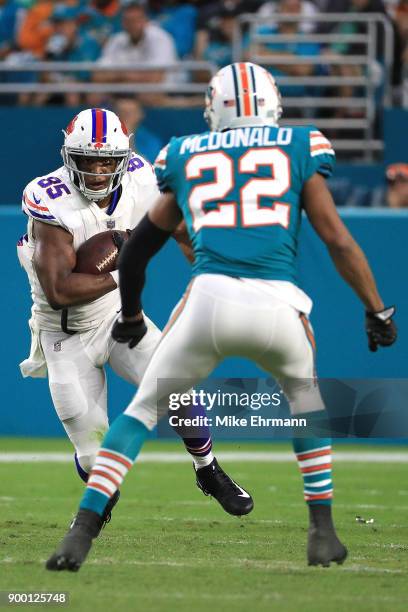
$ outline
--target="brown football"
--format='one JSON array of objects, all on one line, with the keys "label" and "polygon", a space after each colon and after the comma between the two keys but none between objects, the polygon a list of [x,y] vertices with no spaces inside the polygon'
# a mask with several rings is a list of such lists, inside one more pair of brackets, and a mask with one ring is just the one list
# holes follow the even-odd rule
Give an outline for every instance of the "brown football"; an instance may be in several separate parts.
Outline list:
[{"label": "brown football", "polygon": [[126,241],[129,237],[129,233],[125,231],[113,230],[109,230],[97,234],[85,241],[79,248],[76,253],[77,260],[74,272],[90,274],[99,274],[111,272],[116,269],[117,263],[118,249],[113,239],[113,233],[120,234]]}]

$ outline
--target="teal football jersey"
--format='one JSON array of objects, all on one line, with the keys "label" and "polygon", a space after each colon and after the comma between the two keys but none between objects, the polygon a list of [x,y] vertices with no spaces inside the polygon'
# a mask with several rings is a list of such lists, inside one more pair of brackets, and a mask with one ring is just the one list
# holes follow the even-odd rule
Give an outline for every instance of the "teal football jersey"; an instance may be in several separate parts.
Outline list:
[{"label": "teal football jersey", "polygon": [[314,127],[268,127],[239,128],[221,132],[209,132],[172,139],[160,153],[155,164],[160,190],[173,192],[182,211],[194,251],[193,275],[215,273],[231,276],[290,281],[297,284],[297,260],[298,238],[301,220],[301,193],[304,184],[316,171],[329,178],[333,169],[335,154],[329,141]]}]

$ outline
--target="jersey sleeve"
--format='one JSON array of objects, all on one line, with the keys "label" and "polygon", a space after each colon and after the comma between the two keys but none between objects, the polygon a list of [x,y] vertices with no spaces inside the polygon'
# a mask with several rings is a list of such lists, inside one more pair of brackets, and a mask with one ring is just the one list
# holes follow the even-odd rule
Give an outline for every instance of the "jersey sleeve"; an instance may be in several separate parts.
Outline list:
[{"label": "jersey sleeve", "polygon": [[146,214],[160,194],[157,182],[157,179],[154,167],[144,158],[138,154],[133,154],[129,162],[128,171],[132,180],[136,182],[139,192],[139,206]]},{"label": "jersey sleeve", "polygon": [[169,166],[170,158],[170,147],[173,141],[171,141],[163,148],[162,148],[157,157],[154,164],[158,185],[160,192],[164,193],[169,191],[173,191],[172,185],[171,174]]},{"label": "jersey sleeve", "polygon": [[49,224],[59,226],[64,226],[57,217],[53,209],[54,208],[50,202],[48,197],[44,194],[42,189],[38,188],[35,180],[28,184],[23,193],[22,202],[22,209],[25,214],[33,219]]},{"label": "jersey sleeve", "polygon": [[314,173],[318,172],[326,178],[329,178],[333,172],[335,164],[335,154],[331,142],[318,130],[313,127],[308,130],[306,147],[308,151],[308,162],[306,168],[306,173],[305,180],[311,177]]}]

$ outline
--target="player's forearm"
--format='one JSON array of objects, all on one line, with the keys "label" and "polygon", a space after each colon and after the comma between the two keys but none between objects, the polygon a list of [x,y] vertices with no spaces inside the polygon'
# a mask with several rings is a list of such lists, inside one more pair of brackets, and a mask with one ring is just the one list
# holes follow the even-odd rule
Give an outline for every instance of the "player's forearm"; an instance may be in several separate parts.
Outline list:
[{"label": "player's forearm", "polygon": [[133,320],[142,309],[141,300],[141,296],[145,280],[145,270],[149,261],[160,249],[170,237],[172,233],[161,229],[150,221],[147,213],[132,232],[131,236],[124,246],[119,257],[120,290],[122,305],[122,315],[125,320]]},{"label": "player's forearm", "polygon": [[340,244],[328,244],[328,249],[332,259],[338,271],[342,277],[356,293],[365,306],[368,311],[375,312],[380,311],[384,308],[384,304],[378,292],[373,274],[364,253],[351,236],[349,239]]},{"label": "player's forearm", "polygon": [[88,303],[103,296],[117,287],[116,283],[113,277],[110,273],[97,275],[77,273],[72,273],[62,281],[55,283],[53,287],[44,288],[48,301],[53,309],[58,310],[64,308]]}]

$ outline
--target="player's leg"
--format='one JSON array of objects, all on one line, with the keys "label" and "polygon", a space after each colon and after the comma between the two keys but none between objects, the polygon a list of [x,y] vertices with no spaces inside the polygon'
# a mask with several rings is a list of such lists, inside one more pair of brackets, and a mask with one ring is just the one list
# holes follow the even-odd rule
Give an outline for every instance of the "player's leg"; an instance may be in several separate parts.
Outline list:
[{"label": "player's leg", "polygon": [[[108,502],[120,486],[139,453],[149,431],[153,429],[162,413],[160,400],[167,399],[170,393],[183,393],[200,380],[206,377],[217,364],[221,357],[215,346],[211,331],[215,307],[212,296],[206,296],[194,290],[194,286],[176,318],[166,330],[150,361],[138,391],[126,411],[115,420],[104,439],[88,482],[86,492],[81,501],[76,523],[73,530],[67,534],[55,554],[51,556],[46,565],[47,569],[77,571],[85,559],[90,549],[99,522]],[[242,504],[246,501],[248,508],[243,508],[242,515],[252,509],[253,503],[249,495],[235,484],[216,464],[214,470],[219,481],[219,486],[229,490]],[[156,382],[159,377],[165,380],[158,395]]]},{"label": "player's leg", "polygon": [[[272,296],[264,286],[256,281],[248,283],[238,279],[209,275],[206,280],[210,293],[218,295],[217,312],[212,329],[218,349],[222,355],[242,355],[257,362],[262,368],[278,379],[288,399],[294,416],[299,414],[321,426],[328,420],[318,388],[315,384],[313,339],[311,330],[304,319],[297,310]],[[309,508],[311,520],[308,555],[309,563],[343,561],[347,551],[337,539],[331,517],[332,484],[331,471],[331,439],[317,435],[306,439],[294,433],[294,447],[303,476],[305,497]]]},{"label": "player's leg", "polygon": [[[272,374],[280,383],[290,404],[292,415],[306,418],[309,426],[316,430],[316,434],[309,437],[300,437],[302,430],[294,431],[293,446],[303,479],[304,497],[309,509],[310,523],[308,545],[308,562],[312,565],[329,565],[332,560],[342,564],[348,552],[337,537],[332,519],[331,510],[333,492],[331,446],[331,439],[327,433],[330,429],[325,408],[321,398],[315,377],[315,343],[312,329],[306,316],[288,306],[276,312],[278,322],[271,337],[270,348],[257,361],[261,367]],[[325,433],[320,437],[319,430]]]},{"label": "player's leg", "polygon": [[[111,339],[110,346],[109,363],[114,371],[123,379],[138,387],[149,363],[153,353],[160,341],[162,333],[146,315],[145,319],[148,330],[141,342],[131,350],[126,343],[118,343]],[[209,427],[201,427],[201,435],[193,438],[183,436],[183,430],[175,426],[175,430],[183,440],[186,450],[192,457],[194,465],[197,469],[210,465],[214,459],[212,451],[212,442]],[[205,409],[200,405],[182,406],[178,412],[186,418],[205,417]],[[177,306],[173,312],[177,314]]]},{"label": "player's leg", "polygon": [[[168,399],[171,394],[187,392],[196,383],[206,377],[214,368],[222,357],[216,347],[211,332],[213,319],[216,308],[213,295],[203,294],[194,285],[192,290],[186,292],[186,298],[173,315],[165,329],[159,344],[148,365],[137,394],[125,412],[122,420],[125,429],[133,427],[125,417],[132,417],[145,426],[148,430],[152,430],[162,416],[168,412]],[[226,511],[238,515],[246,514],[252,510],[253,504],[251,497],[227,476],[214,458],[210,465],[196,469],[197,484],[205,493],[214,496]],[[204,426],[190,435],[191,445],[203,446],[209,439],[208,427]],[[133,424],[136,437],[141,435],[141,426]],[[117,420],[110,430],[113,436],[114,427],[119,432],[120,424]],[[118,451],[118,442],[115,437],[112,449]],[[126,441],[126,435],[121,431],[117,437]],[[135,460],[127,455],[127,462]],[[182,412],[178,417],[183,418],[186,414]],[[99,484],[103,484],[101,480],[95,479]],[[160,386],[156,383],[160,378]],[[106,448],[106,439],[103,444]]]},{"label": "player's leg", "polygon": [[[47,364],[49,388],[56,412],[75,450],[74,460],[77,471],[81,479],[86,482],[94,463],[102,438],[108,429],[107,406],[107,396],[105,372],[102,367],[96,367],[85,351],[80,334],[70,335],[58,332],[41,332],[41,344]],[[110,519],[110,513],[119,496],[117,495],[108,508],[104,516],[104,523]]]},{"label": "player's leg", "polygon": [[103,368],[95,366],[85,351],[79,334],[72,335],[56,332],[41,332],[41,343],[47,363],[49,388],[55,409],[62,424],[75,449],[76,465],[80,476],[85,482],[92,467],[102,439],[108,428],[106,379]]}]

